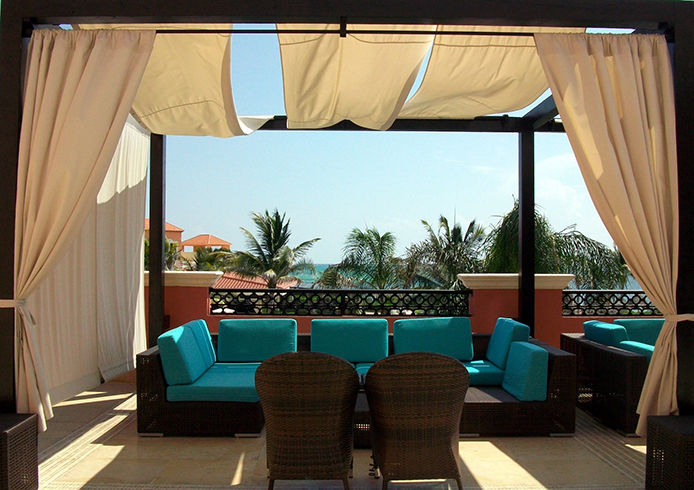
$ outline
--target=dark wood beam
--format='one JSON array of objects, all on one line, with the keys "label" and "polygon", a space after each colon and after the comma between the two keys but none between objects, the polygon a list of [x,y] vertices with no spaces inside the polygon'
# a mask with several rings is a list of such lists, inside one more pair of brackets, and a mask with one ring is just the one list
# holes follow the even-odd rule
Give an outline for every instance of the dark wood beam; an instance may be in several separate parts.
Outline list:
[{"label": "dark wood beam", "polygon": [[165,136],[158,134],[152,134],[150,145],[150,204],[149,257],[148,348],[156,345],[158,336],[163,332],[165,294],[164,283],[165,257],[165,191],[166,159]]},{"label": "dark wood beam", "polygon": [[[681,22],[677,23],[675,31],[674,83],[675,88],[679,200],[679,251],[677,294],[678,313],[694,313],[694,226],[694,130],[694,44],[694,18],[690,4],[679,6]],[[680,322],[677,327],[678,378],[677,389],[678,406],[681,414],[694,414],[694,322]]]},{"label": "dark wood beam", "polygon": [[534,132],[530,128],[519,133],[519,249],[518,263],[519,267],[519,321],[526,324],[530,327],[530,335],[534,337],[535,325],[535,233],[534,210],[535,205],[534,190]]},{"label": "dark wood beam", "polygon": [[[0,21],[0,119],[0,164],[2,175],[0,183],[0,251],[0,299],[14,299],[14,251],[15,207],[17,188],[17,170],[21,105],[20,101],[21,85],[20,76],[21,70],[22,22],[15,4],[3,2],[1,6]],[[0,412],[16,412],[14,384],[14,372],[15,312],[13,308],[0,308]]]},{"label": "dark wood beam", "polygon": [[139,0],[3,0],[22,4],[21,14],[41,22],[55,23],[164,22],[211,22],[215,23],[242,22],[272,22],[339,23],[343,17],[350,23],[370,23],[516,25],[559,26],[628,27],[650,29],[656,28],[663,22],[675,22],[674,3],[655,0],[527,0],[521,2],[514,0],[440,0],[433,2],[426,0],[305,0],[291,2],[271,0],[238,1],[218,0],[151,0],[144,2]]},{"label": "dark wood beam", "polygon": [[534,130],[538,130],[553,120],[559,113],[552,95],[550,95],[527,113],[523,117],[523,119],[531,121]]},{"label": "dark wood beam", "polygon": [[[396,119],[387,131],[447,132],[474,132],[497,133],[518,133],[527,127],[527,120],[519,117],[499,116],[488,116],[470,120],[442,119]],[[287,117],[279,114],[258,129],[263,130],[318,131],[371,131],[348,121],[343,121],[327,128],[313,129],[287,129]],[[564,132],[563,123],[550,122],[544,125],[539,131],[548,132]]]}]

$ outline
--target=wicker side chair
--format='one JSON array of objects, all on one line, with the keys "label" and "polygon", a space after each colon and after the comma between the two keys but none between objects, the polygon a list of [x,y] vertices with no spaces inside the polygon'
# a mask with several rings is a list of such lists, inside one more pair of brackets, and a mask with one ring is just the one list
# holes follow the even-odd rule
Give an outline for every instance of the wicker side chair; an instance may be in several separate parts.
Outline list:
[{"label": "wicker side chair", "polygon": [[332,355],[312,352],[298,352],[277,355],[266,360],[257,368],[255,381],[266,423],[266,440],[269,489],[273,489],[275,480],[342,480],[345,489],[350,488],[348,479],[352,463],[353,429],[352,425],[355,403],[359,386],[357,373],[351,364]]},{"label": "wicker side chair", "polygon": [[455,479],[458,487],[462,489],[461,477],[458,465],[458,437],[462,410],[469,383],[469,375],[462,363],[452,357],[431,353],[404,353],[386,358],[376,363],[366,374],[365,388],[370,409],[375,464],[380,470],[383,477],[383,490],[387,489],[389,480],[404,479],[410,480],[442,478]]}]

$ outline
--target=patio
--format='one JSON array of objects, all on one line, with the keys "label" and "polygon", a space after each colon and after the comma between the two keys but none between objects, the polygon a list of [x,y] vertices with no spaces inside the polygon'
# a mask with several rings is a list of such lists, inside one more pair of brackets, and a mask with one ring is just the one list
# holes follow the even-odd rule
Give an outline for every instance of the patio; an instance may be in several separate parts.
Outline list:
[{"label": "patio", "polygon": [[[48,430],[39,436],[39,486],[46,489],[99,488],[266,488],[265,438],[175,438],[143,437],[137,436],[135,385],[130,374],[55,405],[55,417],[48,422]],[[547,488],[618,488],[628,489],[644,487],[646,439],[622,437],[578,410],[575,437],[481,438],[464,438],[459,442],[460,466],[465,488],[524,489]],[[382,482],[369,476],[370,450],[358,449],[354,451],[354,468],[353,489],[379,489]],[[339,488],[340,482],[300,482],[280,481],[279,488]],[[417,483],[413,488],[453,488],[452,480]]]}]

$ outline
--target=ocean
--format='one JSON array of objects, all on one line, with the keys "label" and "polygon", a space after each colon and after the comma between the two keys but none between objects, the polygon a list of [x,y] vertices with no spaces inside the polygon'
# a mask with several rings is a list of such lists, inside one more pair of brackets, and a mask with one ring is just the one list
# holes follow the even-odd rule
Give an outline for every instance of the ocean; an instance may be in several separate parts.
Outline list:
[{"label": "ocean", "polygon": [[303,272],[296,275],[302,280],[301,287],[309,287],[314,284],[314,282],[320,278],[323,273],[331,264],[314,264],[316,271],[315,277],[311,272]]}]

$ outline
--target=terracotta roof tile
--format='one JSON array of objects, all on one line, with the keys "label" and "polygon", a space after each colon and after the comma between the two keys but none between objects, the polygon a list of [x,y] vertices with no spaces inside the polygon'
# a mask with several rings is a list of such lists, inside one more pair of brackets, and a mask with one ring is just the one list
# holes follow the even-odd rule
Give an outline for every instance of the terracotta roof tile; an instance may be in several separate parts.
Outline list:
[{"label": "terracotta roof tile", "polygon": [[208,247],[220,247],[229,248],[231,245],[231,243],[210,234],[201,234],[186,240],[181,243],[181,246]]},{"label": "terracotta roof tile", "polygon": [[[243,277],[236,273],[230,272],[226,272],[213,284],[212,289],[267,289],[266,282],[259,277]],[[283,289],[287,289],[298,285],[299,281],[295,279],[293,280],[281,280],[278,284],[278,288]]]},{"label": "terracotta roof tile", "polygon": [[[166,222],[165,223],[165,231],[183,232],[185,230],[170,223]],[[144,227],[145,231],[150,229],[150,222],[149,218],[145,218]]]}]

